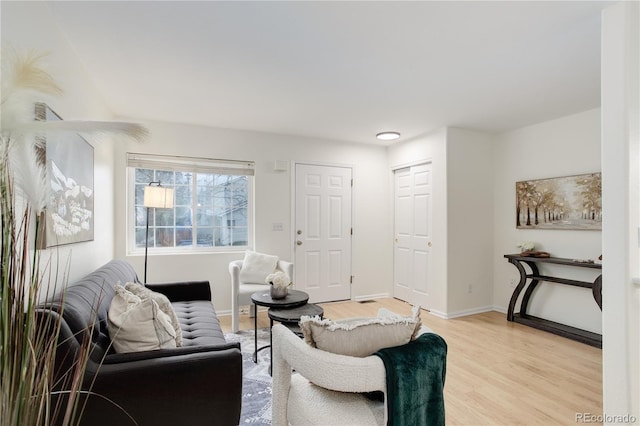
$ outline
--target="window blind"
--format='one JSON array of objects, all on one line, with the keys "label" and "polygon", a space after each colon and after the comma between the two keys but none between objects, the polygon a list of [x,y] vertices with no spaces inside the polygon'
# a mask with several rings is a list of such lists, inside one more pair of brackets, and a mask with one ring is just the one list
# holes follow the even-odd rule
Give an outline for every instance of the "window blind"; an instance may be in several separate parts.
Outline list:
[{"label": "window blind", "polygon": [[176,171],[193,171],[199,173],[205,173],[254,176],[255,163],[250,161],[241,161],[201,158],[177,156],[159,155],[135,153],[127,153],[127,167],[165,170]]}]

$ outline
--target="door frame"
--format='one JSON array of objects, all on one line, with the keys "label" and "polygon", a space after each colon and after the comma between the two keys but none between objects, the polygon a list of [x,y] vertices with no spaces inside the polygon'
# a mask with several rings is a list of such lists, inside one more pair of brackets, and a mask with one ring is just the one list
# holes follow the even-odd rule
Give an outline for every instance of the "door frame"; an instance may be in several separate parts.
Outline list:
[{"label": "door frame", "polygon": [[[295,249],[296,235],[295,231],[296,225],[296,170],[298,165],[305,165],[327,167],[334,167],[347,168],[351,169],[351,175],[353,183],[351,187],[351,226],[353,230],[349,255],[351,259],[350,265],[351,271],[351,275],[355,281],[353,266],[353,257],[354,243],[356,235],[355,228],[355,219],[356,193],[354,190],[356,182],[356,166],[352,163],[337,163],[327,162],[305,161],[291,161],[290,178],[291,202],[290,206],[291,224],[289,231],[290,251],[290,258],[293,259],[295,269]],[[349,288],[349,300],[353,300],[353,281]]]}]

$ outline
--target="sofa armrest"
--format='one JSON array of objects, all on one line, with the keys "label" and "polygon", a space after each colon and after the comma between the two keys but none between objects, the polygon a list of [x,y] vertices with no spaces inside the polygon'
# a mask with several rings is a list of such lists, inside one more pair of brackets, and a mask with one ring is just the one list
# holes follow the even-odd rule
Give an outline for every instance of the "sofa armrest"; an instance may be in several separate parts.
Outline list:
[{"label": "sofa armrest", "polygon": [[281,271],[283,272],[292,280],[294,279],[293,272],[293,267],[294,267],[293,263],[287,261],[281,260],[280,259],[277,263],[277,267],[276,269]]},{"label": "sofa armrest", "polygon": [[127,362],[107,363],[102,365],[96,374],[87,374],[85,384],[93,383],[91,390],[92,394],[88,399],[88,407],[84,412],[90,414],[90,418],[83,417],[83,424],[99,425],[114,424],[132,424],[128,416],[143,422],[138,424],[173,425],[179,424],[200,425],[216,424],[225,425],[238,425],[240,416],[242,388],[242,356],[237,346],[229,347],[220,346],[219,350],[198,351],[187,353],[179,349],[180,355],[150,357]]},{"label": "sofa armrest", "polygon": [[232,289],[232,300],[236,300],[238,288],[240,283],[239,275],[242,267],[243,261],[241,260],[238,260],[229,262],[229,271],[231,279]]},{"label": "sofa armrest", "polygon": [[211,289],[209,281],[187,281],[189,282],[166,283],[161,283],[145,284],[146,287],[153,291],[161,293],[168,297],[171,302],[175,302],[195,300],[204,300],[211,301],[212,299]]}]

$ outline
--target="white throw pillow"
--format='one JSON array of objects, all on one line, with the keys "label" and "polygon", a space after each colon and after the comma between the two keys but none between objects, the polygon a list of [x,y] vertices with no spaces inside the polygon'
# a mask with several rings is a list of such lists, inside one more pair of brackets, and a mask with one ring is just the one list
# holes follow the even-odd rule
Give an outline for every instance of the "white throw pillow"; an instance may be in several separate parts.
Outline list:
[{"label": "white throw pillow", "polygon": [[182,347],[182,332],[178,318],[168,298],[163,294],[151,290],[141,284],[133,282],[127,282],[124,287],[126,290],[143,299],[150,298],[156,301],[160,309],[169,316],[172,326],[176,333],[176,347]]},{"label": "white throw pillow", "polygon": [[305,340],[309,345],[328,352],[357,357],[366,357],[383,348],[398,346],[405,344],[414,338],[421,326],[419,307],[414,306],[412,316],[402,316],[383,309],[378,312],[378,316],[374,318],[354,318],[334,321],[317,317],[301,316],[300,325]]},{"label": "white throw pillow", "polygon": [[119,284],[115,286],[116,293],[110,305],[108,313],[108,329],[114,349],[119,353],[172,348],[176,348],[175,331],[171,324],[171,320],[159,307],[156,301],[150,298],[142,299],[129,291]]},{"label": "white throw pillow", "polygon": [[265,284],[265,281],[268,275],[274,273],[278,261],[278,257],[248,250],[247,249],[239,276],[241,283],[250,283]]}]

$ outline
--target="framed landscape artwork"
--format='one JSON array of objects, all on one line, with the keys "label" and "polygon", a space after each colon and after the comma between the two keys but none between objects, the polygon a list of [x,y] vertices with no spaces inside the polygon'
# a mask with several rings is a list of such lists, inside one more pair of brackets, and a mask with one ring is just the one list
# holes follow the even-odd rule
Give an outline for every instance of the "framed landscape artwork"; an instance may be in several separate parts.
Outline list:
[{"label": "framed landscape artwork", "polygon": [[[39,157],[45,161],[47,177],[50,187],[48,200],[45,213],[45,224],[44,241],[39,241],[39,247],[42,248],[85,241],[90,241],[94,239],[94,148],[77,133],[65,132],[60,134],[49,134],[42,138],[44,152]],[[36,106],[36,119],[43,121],[62,120],[59,116],[45,104],[39,102]]]},{"label": "framed landscape artwork", "polygon": [[516,228],[521,229],[561,229],[584,230],[602,230],[601,173],[590,173],[581,175],[535,180],[522,181],[516,182]]}]

